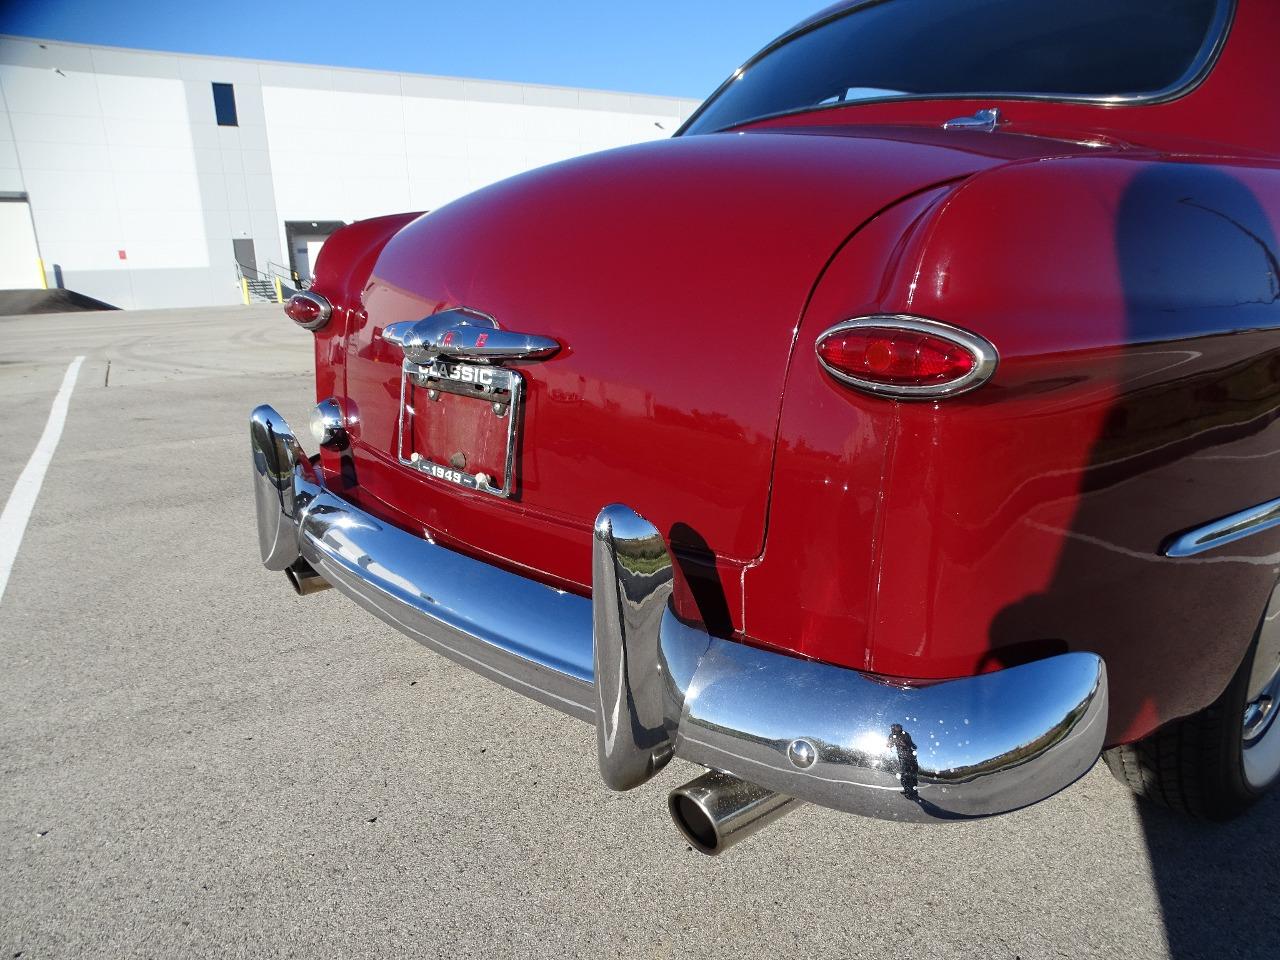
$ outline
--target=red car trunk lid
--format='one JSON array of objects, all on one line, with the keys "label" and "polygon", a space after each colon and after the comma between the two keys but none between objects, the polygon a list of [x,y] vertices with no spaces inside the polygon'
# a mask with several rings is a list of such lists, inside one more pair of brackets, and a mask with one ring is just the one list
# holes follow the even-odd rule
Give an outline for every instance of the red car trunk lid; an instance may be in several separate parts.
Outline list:
[{"label": "red car trunk lid", "polygon": [[[622,501],[653,521],[675,543],[736,564],[761,552],[782,385],[796,329],[815,282],[835,251],[862,224],[901,197],[1032,151],[1024,138],[883,129],[849,136],[765,132],[684,138],[604,153],[534,171],[475,193],[411,223],[386,245],[362,298],[367,317],[352,328],[347,346],[347,392],[360,421],[353,446],[358,487],[443,539],[573,586],[590,584],[590,526],[603,505]],[[507,329],[554,338],[562,348],[548,359],[512,365],[523,377],[524,403],[513,460],[514,490],[507,500],[405,467],[398,459],[402,352],[380,337],[385,326],[460,307],[482,312]],[[436,459],[462,454],[461,468],[497,469],[495,452],[505,424],[473,400],[432,409],[432,435],[415,439]]]}]

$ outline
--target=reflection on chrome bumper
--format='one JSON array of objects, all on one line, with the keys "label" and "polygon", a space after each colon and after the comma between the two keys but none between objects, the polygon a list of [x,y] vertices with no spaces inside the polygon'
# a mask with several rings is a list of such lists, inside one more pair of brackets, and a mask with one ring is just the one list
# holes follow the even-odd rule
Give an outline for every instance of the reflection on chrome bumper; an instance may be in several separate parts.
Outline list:
[{"label": "reflection on chrome bumper", "polygon": [[264,564],[281,571],[300,557],[337,588],[395,628],[463,665],[532,698],[596,725],[602,777],[614,789],[628,789],[650,778],[674,755],[740,777],[782,794],[841,810],[888,819],[938,820],[997,814],[1045,799],[1090,769],[1102,747],[1107,717],[1107,681],[1104,663],[1093,654],[1071,653],[981,676],[917,686],[889,683],[854,670],[808,661],[712,637],[677,620],[670,608],[672,561],[659,531],[625,506],[605,507],[596,525],[592,600],[568,594],[443,548],[370,516],[325,489],[284,420],[270,407],[258,407],[250,417],[259,535]]}]

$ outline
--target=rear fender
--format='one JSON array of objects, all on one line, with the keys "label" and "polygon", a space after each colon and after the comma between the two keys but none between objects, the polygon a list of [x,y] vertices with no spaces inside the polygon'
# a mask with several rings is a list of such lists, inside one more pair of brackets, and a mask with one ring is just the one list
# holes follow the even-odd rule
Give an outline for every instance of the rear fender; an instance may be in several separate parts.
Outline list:
[{"label": "rear fender", "polygon": [[345,359],[346,337],[352,317],[362,309],[361,296],[378,256],[385,245],[399,230],[423,214],[411,212],[361,220],[341,228],[327,238],[316,260],[311,290],[327,299],[334,306],[330,321],[315,333],[315,353],[317,401],[332,396],[345,394]]},{"label": "rear fender", "polygon": [[875,614],[877,591],[874,578],[884,478],[898,427],[898,405],[846,388],[822,372],[814,351],[819,334],[840,321],[877,312],[887,281],[903,253],[904,240],[951,189],[944,187],[917,194],[884,211],[850,238],[826,269],[804,314],[787,375],[775,456],[767,538],[763,555],[743,573],[744,629],[750,638],[809,657],[857,669],[868,669],[871,659],[869,624]]},{"label": "rear fender", "polygon": [[[1176,161],[1135,155],[1048,160],[979,173],[954,189],[916,222],[877,288],[848,249],[829,271],[804,321],[784,404],[779,459],[765,560],[747,581],[748,628],[815,657],[893,676],[939,679],[989,671],[1069,651],[1095,652],[1106,660],[1113,686],[1109,743],[1138,739],[1163,723],[1201,709],[1219,696],[1242,659],[1276,580],[1280,531],[1270,531],[1200,557],[1167,558],[1162,549],[1173,535],[1278,496],[1274,462],[1280,446],[1280,295],[1275,224],[1280,224],[1280,170],[1265,163]],[[862,312],[907,313],[946,321],[987,337],[1001,353],[993,381],[968,395],[935,403],[898,403],[862,397],[819,379],[812,342],[832,321]],[[773,613],[766,597],[796,596],[794,612]],[[809,559],[788,572],[769,565],[799,555]]]}]

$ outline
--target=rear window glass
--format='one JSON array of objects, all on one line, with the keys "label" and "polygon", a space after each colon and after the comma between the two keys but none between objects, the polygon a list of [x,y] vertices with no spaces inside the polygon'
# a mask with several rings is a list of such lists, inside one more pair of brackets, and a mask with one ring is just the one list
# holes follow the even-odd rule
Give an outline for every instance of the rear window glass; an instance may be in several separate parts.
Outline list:
[{"label": "rear window glass", "polygon": [[752,62],[737,78],[723,87],[694,119],[685,133],[711,132],[768,115],[870,99],[905,96],[1025,95],[1068,99],[1139,98],[1156,96],[1188,84],[1213,50],[1227,18],[1227,0],[882,0],[860,6],[793,37]]}]

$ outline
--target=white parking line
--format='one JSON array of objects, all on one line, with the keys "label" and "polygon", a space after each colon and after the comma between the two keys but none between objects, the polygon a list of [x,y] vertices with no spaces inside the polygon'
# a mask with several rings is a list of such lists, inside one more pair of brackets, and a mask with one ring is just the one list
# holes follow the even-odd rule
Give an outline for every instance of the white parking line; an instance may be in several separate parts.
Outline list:
[{"label": "white parking line", "polygon": [[30,459],[20,475],[0,515],[0,600],[2,600],[19,547],[42,485],[44,477],[60,439],[78,372],[85,357],[79,355],[69,366],[54,401],[44,430]]}]

